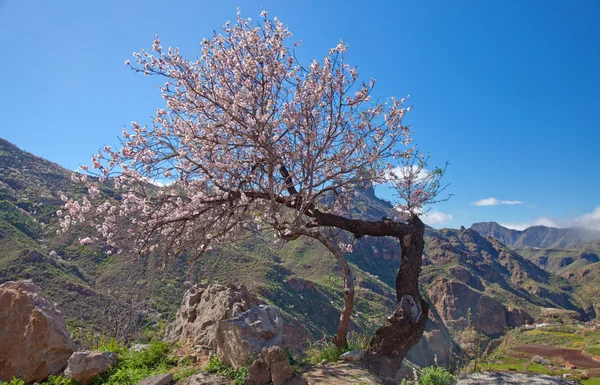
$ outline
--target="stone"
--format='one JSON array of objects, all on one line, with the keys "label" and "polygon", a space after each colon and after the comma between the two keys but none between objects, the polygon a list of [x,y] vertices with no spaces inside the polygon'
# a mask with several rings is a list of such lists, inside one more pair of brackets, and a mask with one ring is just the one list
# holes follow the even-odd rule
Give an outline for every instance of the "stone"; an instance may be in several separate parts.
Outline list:
[{"label": "stone", "polygon": [[534,355],[531,359],[532,362],[543,365],[550,365],[550,361],[538,355]]},{"label": "stone", "polygon": [[264,385],[268,384],[271,379],[271,375],[267,364],[265,360],[261,357],[257,358],[249,368],[247,376],[244,385]]},{"label": "stone", "polygon": [[166,373],[168,374],[161,374],[149,377],[139,382],[138,385],[168,385],[172,383],[173,381],[173,377],[171,373]]},{"label": "stone", "polygon": [[270,383],[274,385],[283,385],[289,378],[293,377],[293,372],[286,354],[284,350],[279,346],[265,347],[258,358],[253,362],[248,371],[248,375],[243,385],[266,385]]},{"label": "stone", "polygon": [[41,289],[30,280],[16,282],[10,281],[0,285],[0,341],[0,380],[10,381],[13,376],[21,379],[26,383],[37,381],[41,382],[49,376],[61,373],[66,366],[69,358],[76,348],[75,344],[69,336],[63,317],[53,304],[42,296]]},{"label": "stone", "polygon": [[526,324],[532,324],[534,321],[533,317],[525,310],[512,307],[507,308],[507,322],[508,326],[513,327],[518,327],[522,326]]},{"label": "stone", "polygon": [[185,294],[180,307],[177,312],[175,321],[168,326],[165,333],[165,339],[170,342],[178,342],[182,344],[201,345],[209,348],[216,349],[216,331],[218,321],[236,317],[259,303],[258,299],[251,295],[245,286],[210,284],[195,284]]},{"label": "stone", "polygon": [[471,325],[477,329],[480,333],[491,337],[495,337],[503,334],[507,325],[507,311],[504,305],[498,299],[482,294],[469,286],[457,281],[449,280],[446,278],[440,278],[431,284],[428,291],[428,295],[437,312],[448,327],[459,329],[463,329],[467,327],[467,321],[469,310],[471,314],[470,319]]},{"label": "stone", "polygon": [[212,374],[203,372],[201,372],[179,381],[178,380],[177,385],[232,385],[231,381],[217,375]]},{"label": "stone", "polygon": [[134,344],[131,348],[132,351],[139,352],[144,351],[150,348],[150,345],[146,344]]},{"label": "stone", "polygon": [[264,360],[266,361],[273,385],[283,385],[287,380],[293,376],[293,372],[287,356],[284,350],[279,346],[273,346],[264,348],[261,354]]},{"label": "stone", "polygon": [[352,350],[342,354],[340,357],[341,360],[346,361],[352,361],[357,362],[355,361],[360,361],[364,358],[365,352],[361,350]]},{"label": "stone", "polygon": [[234,318],[219,321],[217,324],[216,337],[217,353],[220,360],[225,363],[232,366],[236,369],[246,364],[253,354],[259,355],[264,347],[277,346],[281,345],[282,334],[283,330],[283,319],[279,309],[272,306],[264,305],[258,305]]},{"label": "stone", "polygon": [[65,376],[76,381],[81,385],[86,385],[90,383],[94,377],[107,371],[116,364],[117,358],[116,354],[111,352],[93,351],[80,351],[72,354],[68,361],[68,366],[65,372]]},{"label": "stone", "polygon": [[524,384],[529,385],[572,385],[572,382],[556,377],[538,374],[532,375],[520,373],[496,373],[484,372],[482,373],[473,373],[461,376],[456,385],[498,385],[502,384],[507,385],[520,385]]}]

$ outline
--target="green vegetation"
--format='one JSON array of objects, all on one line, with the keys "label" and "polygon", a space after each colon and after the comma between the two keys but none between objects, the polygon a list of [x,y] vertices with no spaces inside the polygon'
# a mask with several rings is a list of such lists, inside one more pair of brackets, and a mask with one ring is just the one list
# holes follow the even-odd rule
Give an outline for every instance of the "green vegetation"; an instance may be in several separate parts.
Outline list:
[{"label": "green vegetation", "polygon": [[348,347],[344,349],[341,349],[331,342],[326,342],[320,341],[314,344],[309,341],[309,346],[306,352],[306,360],[312,364],[317,364],[325,360],[332,362],[338,361],[341,355],[352,350],[366,350],[370,341],[370,336],[366,334],[351,333],[348,338]]},{"label": "green vegetation", "polygon": [[412,384],[419,385],[451,385],[456,383],[457,377],[452,374],[445,368],[437,366],[432,366],[423,368],[420,373],[417,373],[417,379],[414,381],[409,381],[405,379],[401,382],[401,385],[408,385]]},{"label": "green vegetation", "polygon": [[0,385],[24,385],[24,381],[17,378],[13,377],[11,381],[10,382],[0,381]]},{"label": "green vegetation", "polygon": [[591,327],[580,324],[566,324],[532,330],[510,330],[503,338],[503,343],[481,363],[481,369],[488,370],[511,371],[559,376],[565,374],[570,375],[572,379],[577,379],[583,384],[600,384],[600,378],[587,378],[587,372],[586,368],[569,369],[565,367],[565,360],[561,357],[543,357],[550,362],[549,366],[532,362],[533,355],[513,350],[516,345],[523,344],[532,344],[547,345],[581,350],[585,354],[594,355],[600,347],[600,330],[595,330]]},{"label": "green vegetation", "polygon": [[110,385],[134,385],[143,379],[153,375],[166,373],[169,369],[177,366],[177,362],[175,358],[169,354],[171,351],[171,346],[165,342],[161,341],[154,341],[150,343],[148,348],[140,351],[133,351],[120,344],[113,339],[100,346],[97,347],[98,350],[109,351],[117,354],[117,365],[107,372],[99,376],[94,380],[93,385],[99,385],[103,384]]},{"label": "green vegetation", "polygon": [[216,373],[233,381],[235,385],[243,385],[248,373],[248,370],[250,363],[237,369],[225,364],[220,361],[216,354],[211,357],[204,370],[208,372],[212,372]]}]

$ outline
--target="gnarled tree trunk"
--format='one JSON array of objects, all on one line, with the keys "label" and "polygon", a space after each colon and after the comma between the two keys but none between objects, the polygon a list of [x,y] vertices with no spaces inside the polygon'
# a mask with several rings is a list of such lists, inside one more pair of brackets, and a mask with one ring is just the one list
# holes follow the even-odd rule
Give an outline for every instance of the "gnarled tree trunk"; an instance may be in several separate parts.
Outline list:
[{"label": "gnarled tree trunk", "polygon": [[326,236],[319,231],[314,231],[296,230],[297,233],[312,237],[320,241],[331,252],[342,269],[344,276],[344,305],[340,317],[337,332],[332,341],[338,348],[347,348],[348,344],[347,339],[347,333],[353,308],[353,305],[355,297],[353,277],[351,269],[344,256],[342,251]]},{"label": "gnarled tree trunk", "polygon": [[315,210],[312,215],[316,222],[310,226],[334,226],[350,232],[357,238],[367,235],[374,236],[394,236],[399,240],[402,254],[400,266],[396,280],[396,287],[397,305],[393,312],[388,318],[385,324],[378,329],[372,339],[366,357],[371,370],[381,377],[394,377],[408,351],[418,342],[424,331],[429,312],[429,306],[420,294],[418,285],[424,246],[424,234],[425,226],[418,216],[412,215],[406,223],[396,222],[385,218],[380,221],[367,221],[345,218],[334,214],[324,213]]}]

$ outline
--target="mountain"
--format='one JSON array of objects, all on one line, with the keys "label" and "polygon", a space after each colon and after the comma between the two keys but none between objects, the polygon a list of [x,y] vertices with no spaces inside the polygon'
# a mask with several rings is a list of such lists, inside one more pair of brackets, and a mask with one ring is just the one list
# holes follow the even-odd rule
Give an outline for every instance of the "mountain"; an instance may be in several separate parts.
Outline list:
[{"label": "mountain", "polygon": [[[183,256],[167,261],[157,255],[142,258],[132,255],[107,255],[103,249],[80,245],[76,239],[89,233],[90,229],[76,228],[70,233],[57,235],[56,210],[61,206],[60,193],[81,194],[85,189],[70,180],[71,172],[56,164],[23,151],[0,138],[0,282],[31,277],[62,310],[70,329],[81,344],[91,343],[101,334],[124,339],[160,333],[163,326],[173,318],[185,288],[195,282],[243,283],[266,301],[281,308],[286,320],[285,340],[291,346],[301,346],[308,338],[317,339],[334,333],[343,297],[343,279],[339,267],[320,243],[302,239],[277,245],[269,233],[249,236],[235,243],[216,248],[199,259]],[[433,306],[425,337],[409,356],[417,363],[432,364],[435,353],[441,363],[450,363],[461,350],[457,342],[464,327],[471,325],[487,336],[495,337],[503,333],[505,328],[515,326],[550,309],[581,317],[585,315],[578,295],[583,292],[579,285],[543,269],[496,240],[482,236],[474,230],[435,229],[427,228],[421,291]],[[365,237],[355,241],[354,252],[346,255],[356,275],[356,297],[353,318],[353,330],[368,332],[383,322],[395,305],[394,285],[401,252],[395,239]],[[376,219],[392,214],[393,205],[376,197],[371,186],[363,186],[356,198],[355,215]],[[142,330],[122,330],[122,317],[143,317],[130,324],[143,326]]]},{"label": "mountain", "polygon": [[528,247],[551,248],[569,248],[579,246],[591,242],[600,241],[600,231],[591,229],[574,227],[570,228],[555,228],[543,226],[533,226],[521,231],[506,228],[495,222],[482,222],[472,224],[471,228],[484,236],[490,236],[498,240],[507,246],[512,247]]}]

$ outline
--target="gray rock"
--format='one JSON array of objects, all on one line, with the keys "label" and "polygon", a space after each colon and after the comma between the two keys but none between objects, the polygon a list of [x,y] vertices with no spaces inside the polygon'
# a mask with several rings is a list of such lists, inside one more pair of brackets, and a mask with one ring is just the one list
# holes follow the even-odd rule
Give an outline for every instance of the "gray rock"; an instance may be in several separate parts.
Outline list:
[{"label": "gray rock", "polygon": [[200,345],[214,349],[217,347],[216,340],[217,321],[233,318],[248,310],[252,307],[259,304],[258,300],[250,294],[245,286],[210,284],[196,284],[187,291],[177,312],[175,321],[168,326],[165,333],[165,339],[170,342],[179,342],[183,344]]},{"label": "gray rock", "polygon": [[146,344],[134,344],[131,348],[132,351],[139,352],[144,351],[148,349],[149,349],[150,345]]},{"label": "gray rock", "polygon": [[270,383],[274,385],[283,385],[289,378],[293,377],[293,372],[286,354],[284,350],[278,346],[274,346],[264,348],[258,359],[253,362],[248,371],[248,375],[244,385],[266,385]]},{"label": "gray rock", "polygon": [[66,366],[69,358],[76,348],[68,333],[63,317],[53,304],[42,296],[41,289],[30,280],[15,282],[11,281],[0,285],[0,381],[10,381],[13,376],[22,379],[25,383],[40,382],[49,376],[61,373]]},{"label": "gray rock", "polygon": [[222,377],[204,372],[200,372],[192,376],[177,382],[177,385],[231,385],[232,383],[228,380]]},{"label": "gray rock", "polygon": [[171,373],[166,373],[168,374],[161,374],[149,377],[139,382],[138,385],[168,385],[172,383],[173,381],[173,377]]},{"label": "gray rock", "polygon": [[216,335],[217,353],[220,360],[225,363],[237,368],[243,366],[253,354],[257,355],[261,353],[264,347],[277,346],[281,345],[282,334],[283,330],[283,319],[278,308],[266,305],[253,306],[250,310],[249,310],[232,319],[218,321]]},{"label": "gray rock", "polygon": [[354,350],[343,353],[340,357],[340,359],[344,361],[360,361],[364,358],[365,352],[361,350]]},{"label": "gray rock", "polygon": [[531,375],[519,373],[497,373],[485,372],[483,373],[474,373],[463,376],[460,378],[456,385],[523,385],[571,385],[575,383],[560,378],[544,375]]},{"label": "gray rock", "polygon": [[531,360],[532,362],[537,363],[543,365],[550,365],[550,361],[538,355],[534,355]]},{"label": "gray rock", "polygon": [[72,354],[68,361],[68,366],[65,372],[65,376],[76,381],[81,385],[88,385],[92,380],[92,378],[107,371],[116,364],[117,357],[115,353],[110,352],[92,351],[80,351]]}]

